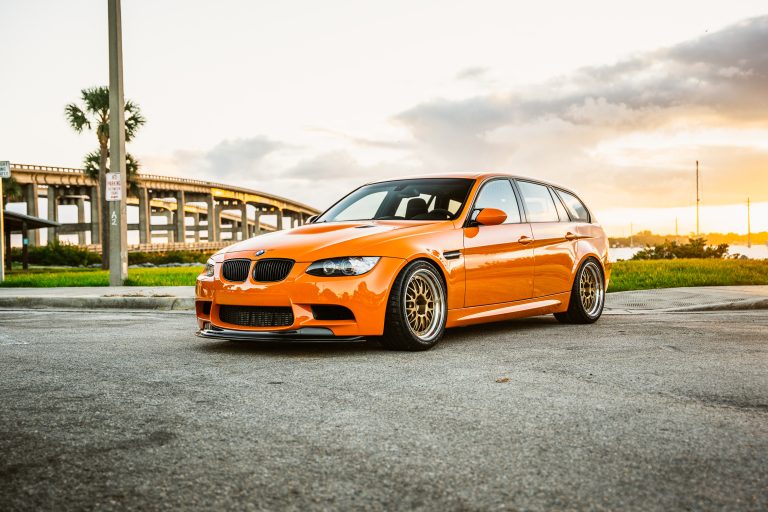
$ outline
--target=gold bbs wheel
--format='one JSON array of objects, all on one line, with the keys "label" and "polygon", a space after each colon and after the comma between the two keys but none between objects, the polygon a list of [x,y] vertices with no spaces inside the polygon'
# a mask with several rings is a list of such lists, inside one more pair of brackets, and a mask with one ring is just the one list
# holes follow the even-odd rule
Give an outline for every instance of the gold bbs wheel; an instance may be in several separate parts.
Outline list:
[{"label": "gold bbs wheel", "polygon": [[444,296],[441,283],[435,274],[425,269],[420,269],[409,276],[406,286],[404,301],[407,323],[412,333],[422,341],[430,341],[439,334],[442,327],[444,314]]}]

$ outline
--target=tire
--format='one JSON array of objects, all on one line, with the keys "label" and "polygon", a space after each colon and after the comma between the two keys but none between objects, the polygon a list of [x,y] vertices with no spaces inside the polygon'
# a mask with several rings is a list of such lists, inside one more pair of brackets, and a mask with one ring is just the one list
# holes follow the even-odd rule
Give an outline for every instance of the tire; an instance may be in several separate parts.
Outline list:
[{"label": "tire", "polygon": [[576,274],[571,293],[568,311],[554,314],[555,318],[562,323],[571,324],[588,324],[593,323],[600,318],[604,307],[605,295],[605,280],[603,270],[597,259],[591,257],[583,262]]},{"label": "tire", "polygon": [[385,348],[390,350],[419,351],[427,350],[436,344],[444,335],[447,313],[446,288],[441,275],[435,267],[424,261],[415,261],[404,268],[394,282],[388,302],[383,335],[378,339]]}]

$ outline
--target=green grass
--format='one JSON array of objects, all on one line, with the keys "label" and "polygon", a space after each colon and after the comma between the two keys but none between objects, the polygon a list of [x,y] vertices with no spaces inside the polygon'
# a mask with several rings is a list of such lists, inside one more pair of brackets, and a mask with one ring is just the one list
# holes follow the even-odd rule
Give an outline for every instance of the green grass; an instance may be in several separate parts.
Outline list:
[{"label": "green grass", "polygon": [[[613,264],[609,292],[644,289],[695,286],[740,285],[768,284],[768,260],[675,259],[677,260],[641,260],[621,261]],[[0,286],[17,287],[108,286],[108,271],[85,269],[36,268],[26,272],[16,271],[7,275],[6,280]],[[130,269],[126,286],[165,286],[194,285],[196,276],[200,273],[202,267],[178,267],[174,268],[152,268]]]},{"label": "green grass", "polygon": [[671,260],[632,260],[613,263],[609,292],[662,288],[704,286],[761,285],[768,284],[768,260],[731,260],[709,259],[675,259]]},{"label": "green grass", "polygon": [[[25,272],[15,272],[7,275],[5,280],[0,286],[9,287],[70,287],[93,286],[109,286],[109,271],[86,269],[49,269],[36,269]],[[202,267],[143,268],[129,270],[129,276],[125,284],[129,286],[173,286],[194,285],[196,276],[202,271]]]}]

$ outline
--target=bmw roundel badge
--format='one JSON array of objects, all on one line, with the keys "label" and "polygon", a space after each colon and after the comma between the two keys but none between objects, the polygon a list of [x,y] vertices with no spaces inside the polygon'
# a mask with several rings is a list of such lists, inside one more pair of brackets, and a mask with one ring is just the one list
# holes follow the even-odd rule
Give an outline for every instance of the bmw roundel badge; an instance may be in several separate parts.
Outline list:
[{"label": "bmw roundel badge", "polygon": [[255,256],[257,257],[263,255],[266,251],[262,249],[255,251]]}]

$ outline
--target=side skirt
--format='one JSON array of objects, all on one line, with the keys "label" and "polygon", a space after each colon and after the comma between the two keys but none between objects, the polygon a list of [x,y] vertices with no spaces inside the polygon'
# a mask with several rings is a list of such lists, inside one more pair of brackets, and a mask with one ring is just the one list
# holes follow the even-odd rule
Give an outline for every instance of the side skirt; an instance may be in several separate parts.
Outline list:
[{"label": "side skirt", "polygon": [[570,296],[570,291],[562,293],[520,301],[502,303],[449,310],[446,327],[454,327],[499,321],[560,312],[567,310]]}]

